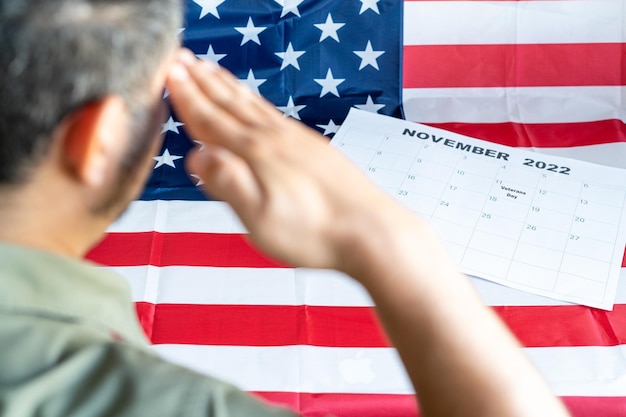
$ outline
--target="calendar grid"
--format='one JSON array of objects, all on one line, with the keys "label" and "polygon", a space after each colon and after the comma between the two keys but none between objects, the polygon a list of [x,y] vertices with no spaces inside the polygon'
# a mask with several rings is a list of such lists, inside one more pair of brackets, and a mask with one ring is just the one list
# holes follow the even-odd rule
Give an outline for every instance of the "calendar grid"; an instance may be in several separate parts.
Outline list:
[{"label": "calendar grid", "polygon": [[463,272],[537,294],[610,310],[615,295],[621,262],[617,257],[626,245],[626,228],[623,210],[626,200],[626,171],[520,150],[486,142],[430,127],[353,110],[331,142],[367,173],[370,179],[411,210],[429,221],[441,237]]}]

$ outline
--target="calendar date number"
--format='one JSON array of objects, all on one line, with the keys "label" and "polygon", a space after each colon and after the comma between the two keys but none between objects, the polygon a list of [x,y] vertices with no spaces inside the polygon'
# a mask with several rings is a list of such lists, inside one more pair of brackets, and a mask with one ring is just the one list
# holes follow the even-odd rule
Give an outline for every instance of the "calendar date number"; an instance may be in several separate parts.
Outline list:
[{"label": "calendar date number", "polygon": [[555,164],[552,164],[541,161],[535,161],[534,159],[526,158],[523,164],[524,165],[538,168],[539,169],[544,169],[548,171],[554,172],[566,175],[569,175],[571,169],[567,167],[562,167]]}]

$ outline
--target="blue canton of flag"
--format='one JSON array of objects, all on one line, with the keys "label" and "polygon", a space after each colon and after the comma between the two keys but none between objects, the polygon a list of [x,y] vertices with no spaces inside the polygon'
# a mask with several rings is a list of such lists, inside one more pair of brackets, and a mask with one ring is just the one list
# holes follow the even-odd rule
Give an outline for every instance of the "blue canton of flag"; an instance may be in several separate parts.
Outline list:
[{"label": "blue canton of flag", "polygon": [[[292,117],[330,137],[337,131],[351,107],[388,115],[401,117],[401,74],[403,1],[399,0],[195,0],[187,2],[186,27],[182,29],[183,44],[194,52],[199,58],[216,62],[228,69],[255,91],[270,101],[288,117]],[[166,135],[161,154],[155,157],[154,172],[142,196],[143,200],[164,199],[202,200],[206,199],[184,170],[184,156],[194,145],[185,134],[183,125],[173,113],[162,128]]]}]

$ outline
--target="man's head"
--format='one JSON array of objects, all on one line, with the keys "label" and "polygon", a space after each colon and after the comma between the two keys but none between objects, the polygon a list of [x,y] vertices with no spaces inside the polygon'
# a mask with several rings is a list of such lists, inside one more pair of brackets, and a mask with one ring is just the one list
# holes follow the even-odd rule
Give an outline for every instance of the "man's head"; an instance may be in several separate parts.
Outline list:
[{"label": "man's head", "polygon": [[[117,215],[140,189],[147,173],[146,164],[157,149],[162,117],[161,91],[166,72],[165,65],[176,44],[176,30],[181,24],[181,5],[179,0],[0,0],[0,206],[3,194],[16,193],[34,179],[49,159],[55,157],[65,161],[68,170],[77,175],[78,183],[85,180],[87,187],[101,185],[102,190],[87,197],[91,212],[109,217]],[[116,162],[116,169],[109,168],[112,160]]]}]

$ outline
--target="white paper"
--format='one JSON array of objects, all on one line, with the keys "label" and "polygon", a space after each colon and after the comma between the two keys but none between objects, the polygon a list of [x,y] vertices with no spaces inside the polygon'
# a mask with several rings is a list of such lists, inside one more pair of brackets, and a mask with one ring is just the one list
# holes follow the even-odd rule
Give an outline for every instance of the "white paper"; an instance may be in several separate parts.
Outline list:
[{"label": "white paper", "polygon": [[507,147],[415,123],[353,109],[331,143],[363,169],[373,181],[419,215],[427,219],[438,232],[463,272],[521,290],[557,299],[609,310],[613,307],[626,241],[626,222],[623,214],[626,197],[626,170]]}]

